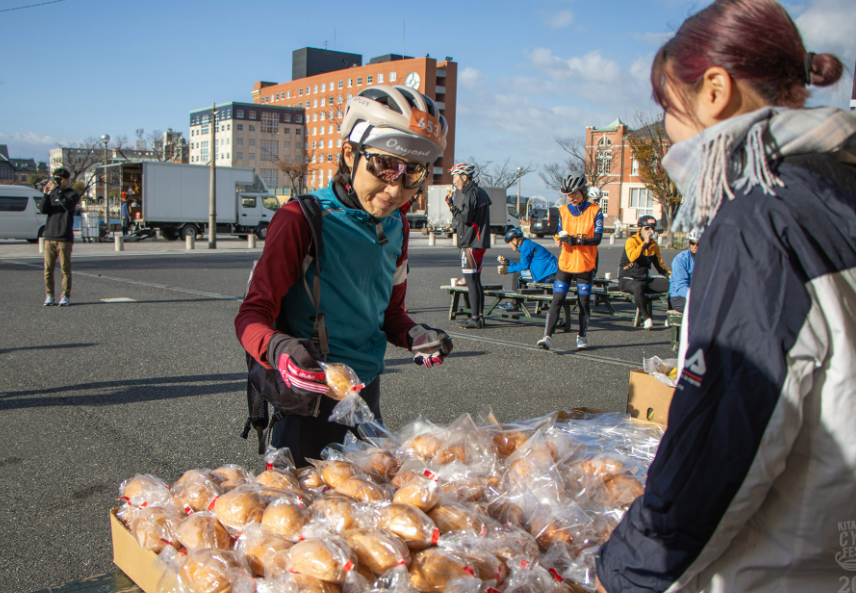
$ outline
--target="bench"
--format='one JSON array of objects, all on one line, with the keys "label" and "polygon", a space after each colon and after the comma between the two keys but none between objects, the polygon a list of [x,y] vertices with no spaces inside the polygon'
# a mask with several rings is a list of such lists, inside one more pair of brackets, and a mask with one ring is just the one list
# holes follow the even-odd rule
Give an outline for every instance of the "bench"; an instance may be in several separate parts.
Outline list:
[{"label": "bench", "polygon": [[[552,294],[544,294],[542,289],[522,289],[518,291],[502,290],[501,285],[483,285],[486,297],[490,297],[494,300],[487,305],[482,315],[510,319],[519,319],[521,314],[528,318],[532,319],[545,316],[543,304],[552,302]],[[451,301],[448,319],[453,320],[459,315],[471,316],[472,311],[468,296],[468,290],[466,286],[440,286],[451,295]],[[576,305],[576,297],[568,296],[562,306],[564,315],[563,326],[566,332],[570,332],[571,319],[570,314],[571,307]],[[497,308],[504,301],[513,303],[520,311],[505,311]],[[526,305],[531,303],[535,304],[534,310],[530,310]],[[464,300],[461,304],[462,295]]]},{"label": "bench", "polygon": [[669,309],[667,312],[667,322],[671,330],[671,341],[670,345],[673,352],[677,352],[679,347],[681,330],[682,318],[683,314],[678,311]]},{"label": "bench", "polygon": [[[592,298],[591,304],[593,314],[594,312],[616,316],[625,316],[630,314],[618,312],[614,307],[611,301],[617,297],[624,294],[617,290],[617,282],[603,278],[596,278],[592,281],[593,286],[591,294]],[[552,294],[553,283],[541,283],[529,282],[526,286],[542,290],[544,294]],[[569,289],[569,294],[577,295],[578,290],[575,282]],[[606,308],[606,311],[596,311],[595,307],[602,306]],[[576,309],[576,302],[574,306]]]}]

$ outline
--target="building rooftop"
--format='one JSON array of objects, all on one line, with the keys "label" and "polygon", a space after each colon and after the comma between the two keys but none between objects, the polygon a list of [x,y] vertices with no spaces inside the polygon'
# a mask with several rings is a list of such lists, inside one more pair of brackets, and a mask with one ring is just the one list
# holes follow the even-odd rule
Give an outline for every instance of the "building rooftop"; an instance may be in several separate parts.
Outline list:
[{"label": "building rooftop", "polygon": [[617,130],[619,126],[623,126],[628,127],[620,118],[616,118],[615,120],[606,126],[599,128],[594,129],[593,132],[613,132]]}]

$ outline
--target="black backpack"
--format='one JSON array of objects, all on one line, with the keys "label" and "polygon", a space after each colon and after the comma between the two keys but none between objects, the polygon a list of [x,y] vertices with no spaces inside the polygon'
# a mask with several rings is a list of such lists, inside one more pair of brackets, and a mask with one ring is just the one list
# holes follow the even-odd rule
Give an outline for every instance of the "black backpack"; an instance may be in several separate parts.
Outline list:
[{"label": "black backpack", "polygon": [[[259,441],[258,453],[263,455],[270,436],[270,428],[278,421],[289,414],[318,416],[321,395],[309,396],[296,393],[285,385],[277,369],[267,369],[246,351],[246,359],[248,368],[247,395],[249,414],[243,430],[240,436],[247,440],[251,427],[256,430]],[[305,288],[315,308],[316,312],[311,340],[316,349],[325,361],[329,350],[327,333],[324,313],[319,312],[320,294],[321,259],[323,251],[322,238],[322,219],[327,212],[322,207],[318,198],[311,194],[295,196],[309,225],[311,236],[310,247],[302,265]],[[312,288],[307,282],[305,272],[314,265],[315,275]],[[272,405],[275,411],[273,415],[269,415],[268,404]],[[247,287],[247,292],[253,276],[251,271]]]}]

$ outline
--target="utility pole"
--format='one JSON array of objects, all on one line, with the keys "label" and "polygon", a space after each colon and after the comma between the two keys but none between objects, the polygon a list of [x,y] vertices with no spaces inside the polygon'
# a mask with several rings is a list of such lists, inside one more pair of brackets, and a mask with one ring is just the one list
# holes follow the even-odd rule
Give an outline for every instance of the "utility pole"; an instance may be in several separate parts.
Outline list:
[{"label": "utility pole", "polygon": [[210,125],[211,129],[212,146],[211,147],[209,205],[209,218],[208,249],[216,249],[217,240],[216,233],[216,158],[217,154],[216,139],[216,104],[212,104]]},{"label": "utility pole", "polygon": [[522,172],[522,168],[517,166],[517,173],[518,177],[517,182],[518,182],[516,206],[519,221],[522,217],[520,213],[520,203],[521,189],[520,191]]}]

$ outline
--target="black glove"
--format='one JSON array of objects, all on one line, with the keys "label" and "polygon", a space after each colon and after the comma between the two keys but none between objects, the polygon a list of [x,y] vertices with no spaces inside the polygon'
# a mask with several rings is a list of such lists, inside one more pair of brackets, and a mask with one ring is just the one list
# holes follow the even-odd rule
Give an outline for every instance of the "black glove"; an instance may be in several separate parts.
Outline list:
[{"label": "black glove", "polygon": [[453,202],[450,196],[447,196],[445,199],[446,204],[447,202],[447,206],[451,209],[453,205]]},{"label": "black glove", "polygon": [[579,240],[577,236],[575,235],[566,235],[561,237],[561,241],[562,241],[568,245],[574,246],[579,244]]},{"label": "black glove", "polygon": [[445,357],[453,351],[453,345],[451,339],[445,332],[422,324],[417,324],[408,331],[407,339],[410,350],[414,353],[414,362],[428,368],[442,364]]},{"label": "black glove", "polygon": [[267,353],[269,363],[277,369],[286,385],[300,395],[314,396],[327,393],[330,389],[326,383],[324,371],[318,366],[317,361],[321,359],[310,340],[294,338],[285,334],[277,333],[269,341]]}]

